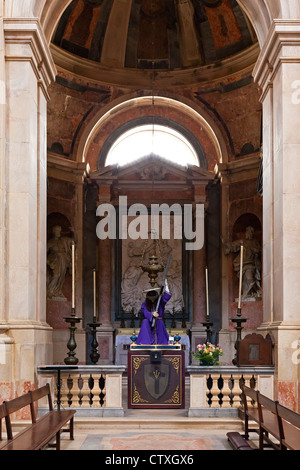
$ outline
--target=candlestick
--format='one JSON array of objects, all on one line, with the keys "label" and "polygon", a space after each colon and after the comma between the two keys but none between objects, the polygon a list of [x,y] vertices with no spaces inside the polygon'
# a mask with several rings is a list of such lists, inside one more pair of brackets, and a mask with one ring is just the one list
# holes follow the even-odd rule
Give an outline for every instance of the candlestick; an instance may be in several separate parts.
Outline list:
[{"label": "candlestick", "polygon": [[75,325],[80,323],[82,319],[78,317],[76,317],[74,308],[72,308],[71,315],[70,317],[65,317],[64,320],[68,323],[70,324],[69,331],[70,329],[70,335],[69,340],[67,344],[69,351],[67,356],[64,360],[65,364],[70,365],[75,365],[78,363],[78,359],[76,356],[75,350],[77,346],[77,344],[75,338],[75,333],[77,329]]},{"label": "candlestick", "polygon": [[206,314],[208,320],[209,317],[209,303],[208,286],[208,271],[207,266],[205,270],[206,278]]},{"label": "candlestick", "polygon": [[97,317],[96,308],[96,269],[94,269],[93,272],[93,289],[94,305],[94,315],[95,321]]},{"label": "candlestick", "polygon": [[238,305],[239,310],[241,308],[241,304],[242,286],[243,268],[243,244],[241,244],[240,255],[240,268],[239,285],[239,290]]},{"label": "candlestick", "polygon": [[75,309],[75,244],[76,243],[72,242],[72,309]]}]

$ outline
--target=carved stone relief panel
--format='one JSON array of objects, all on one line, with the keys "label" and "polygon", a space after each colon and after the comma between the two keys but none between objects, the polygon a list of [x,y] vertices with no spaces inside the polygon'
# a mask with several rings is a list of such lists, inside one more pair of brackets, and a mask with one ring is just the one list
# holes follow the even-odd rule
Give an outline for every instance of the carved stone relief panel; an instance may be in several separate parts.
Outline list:
[{"label": "carved stone relief panel", "polygon": [[[175,312],[182,312],[182,239],[174,239],[174,217],[170,216],[170,238],[165,239],[160,236],[158,240],[151,239],[151,233],[148,232],[149,239],[141,239],[134,240],[130,238],[122,241],[122,274],[121,297],[123,310],[126,312],[131,312],[133,308],[136,315],[140,309],[141,305],[145,299],[145,295],[144,291],[151,288],[148,273],[143,271],[140,267],[143,259],[143,264],[147,264],[151,255],[156,251],[157,262],[166,266],[169,254],[171,253],[172,257],[167,277],[169,288],[172,293],[172,298],[166,307],[166,311],[172,311],[175,307]],[[164,270],[158,274],[156,287],[160,287],[163,278]],[[150,215],[148,219],[149,232],[151,228],[150,223],[151,219]],[[128,217],[128,225],[133,218]]]}]

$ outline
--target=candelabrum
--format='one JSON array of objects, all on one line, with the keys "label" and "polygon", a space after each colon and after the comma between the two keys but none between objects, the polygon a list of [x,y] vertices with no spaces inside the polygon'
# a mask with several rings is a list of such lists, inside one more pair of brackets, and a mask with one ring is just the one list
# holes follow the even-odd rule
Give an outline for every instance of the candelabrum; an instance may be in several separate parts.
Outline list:
[{"label": "candelabrum", "polygon": [[97,331],[97,328],[101,326],[101,323],[100,323],[96,321],[96,317],[94,315],[93,319],[93,323],[88,324],[89,327],[91,328],[92,338],[91,346],[92,350],[90,356],[90,358],[93,364],[97,364],[98,361],[100,357],[100,355],[98,351],[98,343],[96,335]]},{"label": "candelabrum", "polygon": [[210,321],[209,317],[207,317],[205,322],[202,323],[202,324],[206,329],[206,342],[211,342],[212,336],[212,332],[211,327],[213,326],[213,322]]},{"label": "candelabrum", "polygon": [[171,328],[174,329],[176,328],[176,322],[175,311],[175,307],[173,307],[173,313],[170,313],[171,317]]},{"label": "candelabrum", "polygon": [[232,322],[237,324],[236,325],[235,328],[237,332],[237,338],[235,344],[236,354],[232,361],[233,365],[237,365],[238,361],[237,360],[237,352],[238,344],[241,340],[241,333],[243,328],[242,324],[246,322],[247,322],[248,319],[244,317],[242,317],[241,309],[239,306],[237,309],[237,315],[236,317],[231,319]]},{"label": "candelabrum", "polygon": [[185,308],[186,307],[182,306],[182,328],[185,329],[186,327],[186,321]]},{"label": "candelabrum", "polygon": [[76,324],[80,323],[82,319],[78,317],[76,317],[75,312],[75,308],[72,308],[70,317],[65,317],[64,320],[68,323],[70,324],[69,331],[70,329],[70,337],[67,346],[69,350],[68,355],[64,360],[65,364],[70,365],[77,365],[78,363],[78,359],[76,356],[75,350],[77,346],[75,339]]}]

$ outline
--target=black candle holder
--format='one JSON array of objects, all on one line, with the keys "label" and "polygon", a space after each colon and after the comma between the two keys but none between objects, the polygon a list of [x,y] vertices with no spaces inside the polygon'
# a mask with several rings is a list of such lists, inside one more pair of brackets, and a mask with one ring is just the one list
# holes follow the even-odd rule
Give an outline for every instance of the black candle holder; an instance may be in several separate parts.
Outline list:
[{"label": "black candle holder", "polygon": [[173,307],[173,311],[174,312],[170,313],[171,317],[171,327],[172,329],[176,329],[176,324],[175,311],[175,307]]},{"label": "black candle holder", "polygon": [[186,318],[185,311],[185,307],[182,307],[182,329],[185,329],[186,327]]},{"label": "black candle holder", "polygon": [[207,320],[201,324],[206,328],[206,342],[211,342],[212,334],[212,332],[211,327],[213,326],[213,322],[210,322],[209,319],[208,317]]},{"label": "black candle holder", "polygon": [[65,317],[64,320],[68,323],[70,323],[70,337],[67,346],[69,350],[68,355],[64,360],[65,364],[70,365],[74,365],[78,364],[78,358],[76,358],[75,350],[77,346],[75,339],[76,324],[81,323],[79,322],[83,319],[76,317],[75,312],[75,308],[72,308],[70,317]]},{"label": "black candle holder", "polygon": [[100,355],[98,352],[98,343],[96,335],[97,331],[97,328],[101,326],[101,323],[97,322],[95,316],[93,319],[93,323],[87,325],[91,328],[92,337],[91,348],[92,346],[92,351],[90,355],[90,358],[93,364],[97,364],[98,361],[100,357]]},{"label": "black candle holder", "polygon": [[242,324],[246,322],[247,322],[248,318],[242,317],[241,311],[242,312],[240,307],[238,307],[237,310],[237,316],[236,318],[232,318],[231,321],[236,324],[235,328],[237,332],[237,338],[235,344],[236,354],[232,361],[233,364],[236,365],[238,364],[237,356],[237,352],[238,344],[241,340],[241,333],[243,328]]},{"label": "black candle holder", "polygon": [[121,308],[121,317],[120,328],[125,328],[124,312],[124,309],[122,305]]}]

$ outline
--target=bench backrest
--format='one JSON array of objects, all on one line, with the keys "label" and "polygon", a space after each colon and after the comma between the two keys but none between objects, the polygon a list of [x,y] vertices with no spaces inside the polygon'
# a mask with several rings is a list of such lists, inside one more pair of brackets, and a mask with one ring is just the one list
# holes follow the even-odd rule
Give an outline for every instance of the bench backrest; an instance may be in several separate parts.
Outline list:
[{"label": "bench backrest", "polygon": [[31,402],[31,396],[28,392],[27,394],[21,396],[5,402],[6,408],[9,415],[14,413],[26,407],[26,406],[30,406]]},{"label": "bench backrest", "polygon": [[272,412],[272,413],[276,414],[277,412],[276,406],[278,402],[276,402],[271,399],[260,393],[258,395],[258,401],[262,408],[262,412],[265,409]]},{"label": "bench backrest", "polygon": [[29,393],[31,397],[31,412],[32,422],[36,422],[37,417],[37,413],[35,405],[38,401],[46,396],[47,396],[48,400],[49,410],[52,411],[53,407],[50,389],[50,387],[48,383],[46,385],[35,390],[29,392]]},{"label": "bench backrest", "polygon": [[300,416],[298,413],[283,406],[278,403],[277,406],[277,411],[282,439],[282,444],[287,447],[294,450],[300,450]]},{"label": "bench backrest", "polygon": [[277,410],[279,417],[288,422],[292,424],[300,429],[300,414],[283,406],[278,403],[277,406]]},{"label": "bench backrest", "polygon": [[251,402],[252,406],[256,405],[257,407],[258,399],[258,391],[244,385],[242,387],[242,400],[246,410],[248,407],[247,397],[251,399]]},{"label": "bench backrest", "polygon": [[49,411],[53,409],[49,383],[46,385],[33,391],[29,391],[29,392],[21,396],[8,401],[3,403],[0,407],[0,420],[5,417],[6,423],[7,436],[8,440],[13,438],[12,425],[11,427],[10,415],[28,406],[30,407],[31,417],[32,423],[35,423],[37,419],[37,414],[35,405],[38,400],[46,396],[48,396]]}]

